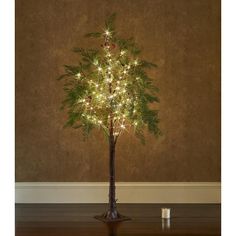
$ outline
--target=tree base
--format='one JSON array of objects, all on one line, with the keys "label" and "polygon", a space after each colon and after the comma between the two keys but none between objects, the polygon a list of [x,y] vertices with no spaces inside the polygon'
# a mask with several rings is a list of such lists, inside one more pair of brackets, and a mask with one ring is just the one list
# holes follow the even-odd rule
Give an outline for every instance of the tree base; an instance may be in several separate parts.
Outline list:
[{"label": "tree base", "polygon": [[111,222],[119,222],[124,221],[131,220],[131,218],[126,216],[121,215],[121,214],[116,211],[112,212],[111,211],[107,211],[107,212],[101,215],[95,216],[94,218],[98,220],[102,221],[106,223]]}]

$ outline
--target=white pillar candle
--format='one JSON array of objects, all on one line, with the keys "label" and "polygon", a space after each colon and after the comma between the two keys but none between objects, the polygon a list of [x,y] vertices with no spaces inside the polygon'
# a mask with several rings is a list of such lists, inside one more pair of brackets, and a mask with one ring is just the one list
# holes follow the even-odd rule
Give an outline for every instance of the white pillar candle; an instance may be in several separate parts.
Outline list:
[{"label": "white pillar candle", "polygon": [[170,217],[170,208],[161,208],[161,217],[164,219],[169,219]]}]

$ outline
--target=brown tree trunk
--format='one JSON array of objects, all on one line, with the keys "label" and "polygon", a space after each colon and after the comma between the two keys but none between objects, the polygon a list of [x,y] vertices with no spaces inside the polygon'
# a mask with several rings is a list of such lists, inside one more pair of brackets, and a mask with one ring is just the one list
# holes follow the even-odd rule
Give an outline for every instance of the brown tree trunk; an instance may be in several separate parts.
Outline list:
[{"label": "brown tree trunk", "polygon": [[96,219],[106,222],[117,222],[121,221],[130,220],[130,218],[122,215],[118,213],[116,206],[116,196],[115,177],[115,153],[116,141],[113,134],[113,125],[111,120],[110,132],[109,137],[109,206],[107,212],[100,216],[95,216]]},{"label": "brown tree trunk", "polygon": [[[116,219],[118,216],[116,208],[115,189],[115,147],[116,145],[114,137],[114,130],[113,117],[113,113],[111,110],[110,117],[109,138],[109,181],[109,206],[108,213],[107,217],[110,219]],[[109,87],[109,91],[111,95],[112,93],[112,85],[110,82]]]},{"label": "brown tree trunk", "polygon": [[118,217],[116,207],[115,188],[115,142],[114,138],[113,133],[111,133],[109,139],[109,175],[110,173],[109,180],[109,203],[108,218],[114,219]]}]

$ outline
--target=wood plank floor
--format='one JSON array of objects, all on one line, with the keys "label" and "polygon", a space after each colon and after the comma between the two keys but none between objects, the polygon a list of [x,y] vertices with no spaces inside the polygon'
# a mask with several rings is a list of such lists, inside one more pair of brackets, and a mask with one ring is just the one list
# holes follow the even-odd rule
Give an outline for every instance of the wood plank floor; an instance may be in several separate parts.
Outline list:
[{"label": "wood plank floor", "polygon": [[[93,218],[93,216],[103,213],[106,208],[106,204],[16,204],[16,236],[103,236],[129,236],[134,235],[143,236],[156,235],[163,236],[161,235],[195,236],[200,235],[205,236],[212,235],[216,236],[220,235],[220,205],[216,204],[119,204],[118,209],[121,214],[129,216],[133,220],[115,224],[106,224]],[[160,219],[160,211],[161,207],[170,207],[172,211],[172,217],[169,221]]]}]

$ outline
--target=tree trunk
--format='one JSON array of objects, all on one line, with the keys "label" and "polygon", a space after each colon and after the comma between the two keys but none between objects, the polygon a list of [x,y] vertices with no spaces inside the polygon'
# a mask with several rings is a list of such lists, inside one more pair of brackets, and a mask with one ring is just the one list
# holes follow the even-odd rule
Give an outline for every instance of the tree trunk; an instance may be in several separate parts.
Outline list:
[{"label": "tree trunk", "polygon": [[118,216],[116,208],[115,188],[115,142],[114,138],[113,133],[111,133],[109,139],[109,172],[110,176],[109,183],[109,203],[108,218],[114,219],[118,217]]},{"label": "tree trunk", "polygon": [[122,215],[118,213],[116,206],[116,201],[115,176],[115,152],[116,142],[113,133],[113,126],[111,121],[110,133],[109,138],[109,206],[107,212],[99,216],[95,216],[95,218],[104,222],[118,222],[128,220],[130,220],[130,218]]}]

